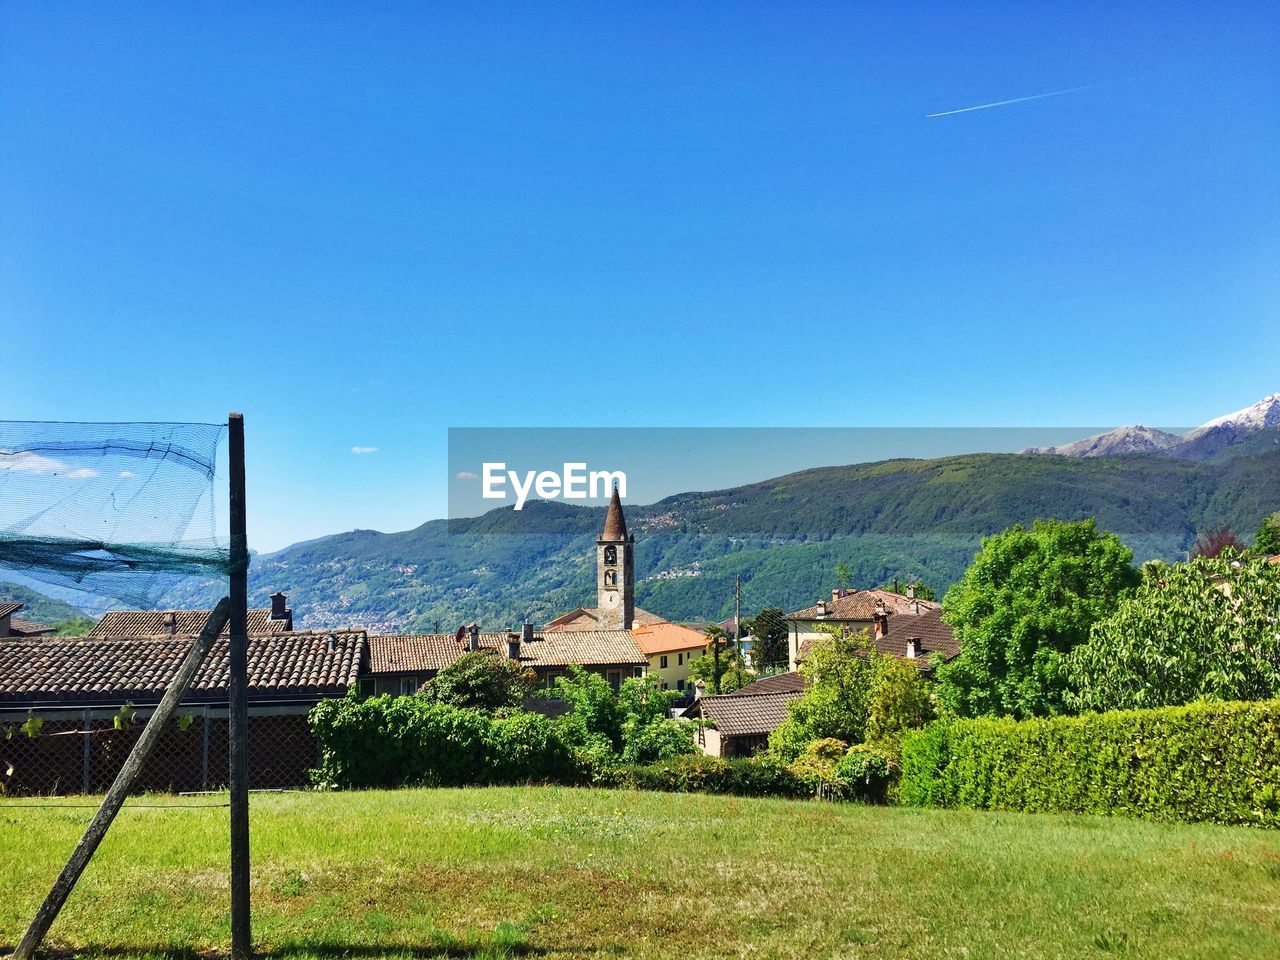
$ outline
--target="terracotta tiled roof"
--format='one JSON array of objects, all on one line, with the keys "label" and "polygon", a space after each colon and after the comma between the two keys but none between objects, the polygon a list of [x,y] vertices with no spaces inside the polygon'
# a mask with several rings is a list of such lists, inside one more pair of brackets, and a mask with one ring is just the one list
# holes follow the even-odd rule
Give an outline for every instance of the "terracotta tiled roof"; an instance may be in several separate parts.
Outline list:
[{"label": "terracotta tiled roof", "polygon": [[754,681],[725,696],[752,696],[764,694],[785,693],[803,693],[805,686],[805,680],[799,672],[789,672]]},{"label": "terracotta tiled roof", "polygon": [[[157,702],[192,643],[191,637],[133,639],[50,638],[0,641],[0,704],[93,703]],[[342,696],[357,679],[368,652],[364,631],[330,631],[249,638],[249,700],[263,702]],[[202,665],[184,702],[225,702],[228,694],[228,640],[219,638]]]},{"label": "terracotta tiled roof", "polygon": [[[910,598],[904,595],[880,589],[850,591],[843,597],[824,601],[799,611],[787,614],[786,620],[815,620],[838,621],[843,620],[872,621],[877,613],[877,601],[883,601],[887,613],[913,613],[917,604],[922,612],[940,607],[937,602]],[[820,607],[825,603],[825,615],[820,615]]]},{"label": "terracotta tiled roof", "polygon": [[602,534],[600,539],[604,541],[622,541],[627,539],[627,530],[618,489],[615,485],[610,501]]},{"label": "terracotta tiled roof", "polygon": [[[599,607],[581,607],[567,613],[560,615],[545,625],[543,632],[576,631],[595,631],[599,629]],[[637,607],[634,611],[633,626],[653,625],[668,622],[663,618]]]},{"label": "terracotta tiled roof", "polygon": [[[373,635],[368,637],[369,649],[369,670],[374,674],[409,672],[416,673],[442,669],[455,661],[463,649],[452,634],[413,634],[409,635]],[[505,638],[505,634],[492,636]]]},{"label": "terracotta tiled roof", "polygon": [[[878,651],[906,659],[907,641],[914,638],[921,640],[921,651],[915,661],[922,669],[930,666],[929,658],[933,654],[941,654],[946,660],[958,655],[960,645],[948,625],[941,620],[941,609],[931,609],[918,614],[899,613],[888,617],[888,631],[873,640]],[[799,658],[802,662],[808,658],[815,642],[814,638],[806,638],[800,642]]]},{"label": "terracotta tiled roof", "polygon": [[55,628],[53,627],[17,618],[10,618],[10,630],[12,636],[35,636],[54,632]]},{"label": "terracotta tiled roof", "polygon": [[786,720],[788,715],[788,704],[800,696],[800,692],[781,692],[745,696],[729,695],[704,697],[696,701],[686,715],[691,716],[701,716],[712,721],[719,732],[724,736],[759,736],[769,734]]},{"label": "terracotta tiled roof", "polygon": [[[86,638],[93,639],[116,637],[125,638],[135,638],[147,636],[190,636],[200,633],[211,611],[205,610],[172,610],[168,611],[110,611],[86,634]],[[248,610],[247,628],[249,635],[264,635],[288,632],[289,620],[270,620],[270,608]],[[173,629],[168,626],[170,614],[173,618]],[[224,636],[228,633],[228,629],[223,629]]]},{"label": "terracotta tiled roof", "polygon": [[20,602],[8,602],[6,603],[0,603],[0,618],[12,614],[23,607],[24,604]]},{"label": "terracotta tiled roof", "polygon": [[708,642],[707,637],[699,631],[674,623],[660,623],[639,625],[631,631],[636,642],[643,654],[652,655],[687,650],[705,648]]},{"label": "terracotta tiled roof", "polygon": [[934,654],[940,654],[948,659],[958,655],[960,647],[951,629],[941,618],[941,609],[934,609],[918,615],[898,614],[890,617],[887,633],[876,641],[877,648],[883,652],[906,658],[908,640],[917,639],[921,641],[921,652],[917,655],[923,660]]},{"label": "terracotta tiled roof", "polygon": [[[527,666],[537,668],[564,667],[574,663],[583,666],[645,666],[647,660],[628,630],[571,630],[555,632],[536,632],[532,642],[520,645],[520,660]],[[454,634],[370,637],[370,672],[375,674],[397,672],[424,672],[444,669],[470,648],[467,636],[459,642]],[[519,638],[518,633],[480,633],[479,647],[507,657],[509,640]]]}]

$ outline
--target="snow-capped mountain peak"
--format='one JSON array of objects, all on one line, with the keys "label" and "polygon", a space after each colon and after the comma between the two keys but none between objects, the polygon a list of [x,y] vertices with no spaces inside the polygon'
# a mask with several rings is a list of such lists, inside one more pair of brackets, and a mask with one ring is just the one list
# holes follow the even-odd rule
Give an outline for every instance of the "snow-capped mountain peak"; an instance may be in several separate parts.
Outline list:
[{"label": "snow-capped mountain peak", "polygon": [[1208,421],[1186,435],[1187,439],[1218,426],[1231,425],[1241,429],[1251,431],[1280,425],[1280,393],[1274,393],[1250,406]]}]

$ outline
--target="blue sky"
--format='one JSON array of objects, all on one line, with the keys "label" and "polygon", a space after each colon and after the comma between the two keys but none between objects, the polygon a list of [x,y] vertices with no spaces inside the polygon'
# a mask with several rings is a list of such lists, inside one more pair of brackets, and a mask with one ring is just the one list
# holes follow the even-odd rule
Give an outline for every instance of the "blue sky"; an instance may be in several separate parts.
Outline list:
[{"label": "blue sky", "polygon": [[[1271,4],[963,5],[964,11],[901,4],[375,5],[139,5],[0,6],[0,327],[9,346],[5,419],[212,419],[243,409],[249,429],[251,543],[261,549],[352,527],[400,529],[445,513],[449,426],[993,426],[1199,422],[1280,389],[1280,16]],[[926,114],[1083,86],[1077,93],[931,119]]]}]

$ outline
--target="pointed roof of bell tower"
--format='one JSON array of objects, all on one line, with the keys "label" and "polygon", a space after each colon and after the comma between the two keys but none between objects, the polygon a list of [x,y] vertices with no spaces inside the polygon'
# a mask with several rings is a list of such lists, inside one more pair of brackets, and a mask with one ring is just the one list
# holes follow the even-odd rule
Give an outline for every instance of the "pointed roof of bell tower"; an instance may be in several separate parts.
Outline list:
[{"label": "pointed roof of bell tower", "polygon": [[612,493],[601,538],[602,541],[625,541],[628,535],[617,485],[615,484]]}]

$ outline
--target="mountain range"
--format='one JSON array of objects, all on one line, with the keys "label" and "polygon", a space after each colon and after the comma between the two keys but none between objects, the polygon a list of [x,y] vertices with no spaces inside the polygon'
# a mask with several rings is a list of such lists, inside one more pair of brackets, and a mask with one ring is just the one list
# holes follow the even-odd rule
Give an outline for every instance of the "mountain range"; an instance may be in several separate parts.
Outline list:
[{"label": "mountain range", "polygon": [[1264,446],[1280,444],[1280,393],[1274,393],[1246,408],[1213,419],[1181,435],[1167,432],[1144,425],[1126,426],[1064,445],[1027,448],[1023,453],[1052,454],[1073,457],[1119,456],[1135,453],[1153,453],[1194,460],[1205,460],[1230,449],[1238,453],[1242,445]]},{"label": "mountain range", "polygon": [[[1280,394],[1242,411],[1215,419],[1180,437],[1129,427],[1127,440],[1108,434],[1035,455],[986,453],[815,468],[739,487],[676,495],[653,504],[626,506],[628,524],[637,537],[637,604],[674,620],[721,619],[732,613],[735,581],[741,579],[744,616],[768,605],[792,610],[810,604],[836,585],[835,565],[847,565],[853,586],[873,587],[897,578],[919,578],[939,592],[959,578],[984,535],[1039,518],[1096,518],[1101,527],[1121,534],[1140,560],[1182,558],[1198,531],[1225,524],[1249,538],[1266,514],[1280,507]],[[254,604],[261,606],[275,589],[288,592],[298,623],[311,627],[353,624],[381,631],[448,629],[477,620],[488,629],[508,628],[525,620],[540,623],[594,599],[594,542],[603,521],[603,509],[532,500],[520,513],[504,507],[466,520],[435,520],[401,533],[358,530],[300,543],[253,559],[250,585]],[[206,605],[222,594],[223,585],[194,583],[165,598],[171,606]]]}]

